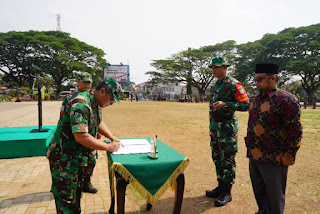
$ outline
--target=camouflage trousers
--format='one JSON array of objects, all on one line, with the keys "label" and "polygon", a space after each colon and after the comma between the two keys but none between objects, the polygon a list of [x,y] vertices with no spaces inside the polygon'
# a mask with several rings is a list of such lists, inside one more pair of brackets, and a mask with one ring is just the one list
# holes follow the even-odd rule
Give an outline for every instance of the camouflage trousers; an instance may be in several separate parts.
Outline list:
[{"label": "camouflage trousers", "polygon": [[90,181],[90,177],[94,174],[93,173],[96,163],[96,150],[92,151],[94,152],[89,153],[88,160],[88,166],[86,168],[84,177],[85,181]]},{"label": "camouflage trousers", "polygon": [[222,122],[218,122],[210,121],[210,134],[211,140],[210,144],[212,153],[212,158],[216,168],[217,179],[229,184],[234,184],[235,182],[236,170],[236,166],[235,157],[238,149],[237,144],[238,123],[237,118],[233,120],[229,120]]},{"label": "camouflage trousers", "polygon": [[50,168],[52,179],[52,184],[51,191],[54,195],[56,206],[56,210],[58,214],[74,214],[81,213],[80,201],[81,197],[81,192],[83,184],[83,179],[85,168],[84,166],[80,166],[77,164],[70,164],[70,162],[75,161],[75,162],[78,160],[71,160],[66,163],[61,162],[59,163],[54,163],[50,160]]}]

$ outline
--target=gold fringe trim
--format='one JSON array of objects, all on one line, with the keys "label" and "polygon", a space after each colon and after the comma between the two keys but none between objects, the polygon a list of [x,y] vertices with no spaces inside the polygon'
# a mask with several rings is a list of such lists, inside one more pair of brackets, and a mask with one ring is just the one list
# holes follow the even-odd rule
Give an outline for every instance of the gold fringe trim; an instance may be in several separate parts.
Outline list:
[{"label": "gold fringe trim", "polygon": [[[121,163],[114,162],[111,167],[111,169],[114,176],[115,172],[116,171],[127,181],[145,198],[147,202],[153,205],[162,196],[166,190],[170,187],[174,190],[176,180],[179,175],[185,170],[189,163],[189,159],[186,157],[180,164],[167,180],[156,193],[157,194],[153,195],[138,181],[132,175]],[[112,187],[111,192],[112,190],[112,194],[114,197],[114,188],[113,183],[114,179],[112,179]]]}]

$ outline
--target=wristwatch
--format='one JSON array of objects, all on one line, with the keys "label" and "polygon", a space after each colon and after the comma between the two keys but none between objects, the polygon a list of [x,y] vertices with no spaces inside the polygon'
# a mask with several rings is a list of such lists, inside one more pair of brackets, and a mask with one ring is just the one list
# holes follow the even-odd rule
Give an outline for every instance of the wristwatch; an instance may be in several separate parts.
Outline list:
[{"label": "wristwatch", "polygon": [[226,102],[224,108],[228,108],[228,104]]}]

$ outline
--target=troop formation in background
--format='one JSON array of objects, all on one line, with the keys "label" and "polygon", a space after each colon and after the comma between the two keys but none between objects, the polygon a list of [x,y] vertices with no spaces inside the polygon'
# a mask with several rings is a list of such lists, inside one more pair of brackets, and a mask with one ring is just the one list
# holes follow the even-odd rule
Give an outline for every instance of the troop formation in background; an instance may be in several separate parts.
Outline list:
[{"label": "troop formation in background", "polygon": [[216,172],[218,183],[218,185],[215,189],[206,191],[206,196],[217,199],[215,201],[215,206],[223,206],[232,200],[231,191],[232,186],[235,182],[236,170],[236,166],[235,157],[238,150],[237,140],[238,126],[238,121],[234,111],[247,111],[249,106],[249,99],[244,88],[240,82],[228,75],[227,69],[230,65],[225,57],[217,57],[213,58],[209,66],[212,70],[213,74],[218,80],[212,87],[210,90],[210,102],[209,104],[210,108],[209,112],[210,124],[209,131],[210,129],[210,143],[212,154],[212,158],[216,168]]},{"label": "troop formation in background", "polygon": [[[313,109],[316,109],[317,98],[317,94],[315,93],[313,93],[311,97],[311,100]],[[308,98],[309,98],[307,94],[305,92],[304,101],[304,109],[306,109],[308,105],[308,100],[309,102]]]},{"label": "troop formation in background", "polygon": [[[87,90],[83,92],[77,91],[65,97],[61,107],[60,116],[55,133],[47,149],[47,157],[49,160],[52,183],[51,191],[54,195],[57,213],[81,213],[80,200],[82,195],[84,180],[88,174],[88,165],[90,165],[90,157],[93,157],[92,150],[100,150],[113,152],[118,150],[120,146],[120,140],[114,136],[102,120],[101,108],[104,108],[113,104],[114,102],[119,101],[119,97],[121,93],[121,88],[119,84],[115,82],[113,78],[110,78],[105,81],[101,82],[94,90]],[[80,88],[80,84],[89,82],[86,87],[88,89],[91,87],[91,78],[83,76],[78,83]],[[99,133],[112,141],[108,145],[96,138]],[[96,162],[92,159],[92,165]]]}]

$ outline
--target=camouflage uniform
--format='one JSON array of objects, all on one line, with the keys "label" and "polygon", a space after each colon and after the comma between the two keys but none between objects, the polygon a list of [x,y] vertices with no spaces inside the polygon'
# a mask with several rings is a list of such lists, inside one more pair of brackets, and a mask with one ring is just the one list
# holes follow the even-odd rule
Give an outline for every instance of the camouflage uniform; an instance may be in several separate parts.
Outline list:
[{"label": "camouflage uniform", "polygon": [[[90,180],[90,179],[93,174],[94,168],[95,168],[97,153],[97,151],[91,151],[93,152],[89,153],[88,160],[88,165],[85,171],[84,180],[84,185],[86,186]],[[92,83],[92,76],[90,73],[86,72],[82,72],[77,75],[77,80],[79,80],[83,82],[88,81]],[[78,88],[78,93],[80,89],[81,88]],[[96,189],[93,187],[92,187],[92,188]],[[91,183],[90,184],[91,186]]]},{"label": "camouflage uniform", "polygon": [[101,108],[97,105],[93,91],[91,90],[80,93],[76,92],[65,97],[61,108],[60,117],[55,133],[47,149],[47,158],[49,159],[51,175],[52,175],[52,184],[51,191],[55,198],[57,213],[81,213],[80,202],[80,198],[85,168],[88,164],[88,156],[92,153],[91,149],[87,148],[75,141],[73,133],[86,132],[95,137],[98,132],[98,126],[102,120],[101,115]]},{"label": "camouflage uniform", "polygon": [[[210,91],[210,109],[209,113],[210,123],[210,132],[211,142],[210,142],[212,153],[212,158],[215,164],[218,181],[222,181],[229,184],[234,184],[235,180],[236,165],[235,160],[235,156],[238,149],[237,144],[238,120],[234,113],[236,110],[243,111],[247,111],[249,104],[249,100],[243,87],[237,80],[228,75],[226,78],[217,81]],[[218,101],[223,101],[227,105],[222,109],[215,109],[213,104]]]},{"label": "camouflage uniform", "polygon": [[304,96],[304,109],[306,109],[308,104],[308,96],[306,93]]},{"label": "camouflage uniform", "polygon": [[317,96],[315,92],[312,96],[312,101],[313,109],[315,109],[316,108]]}]

